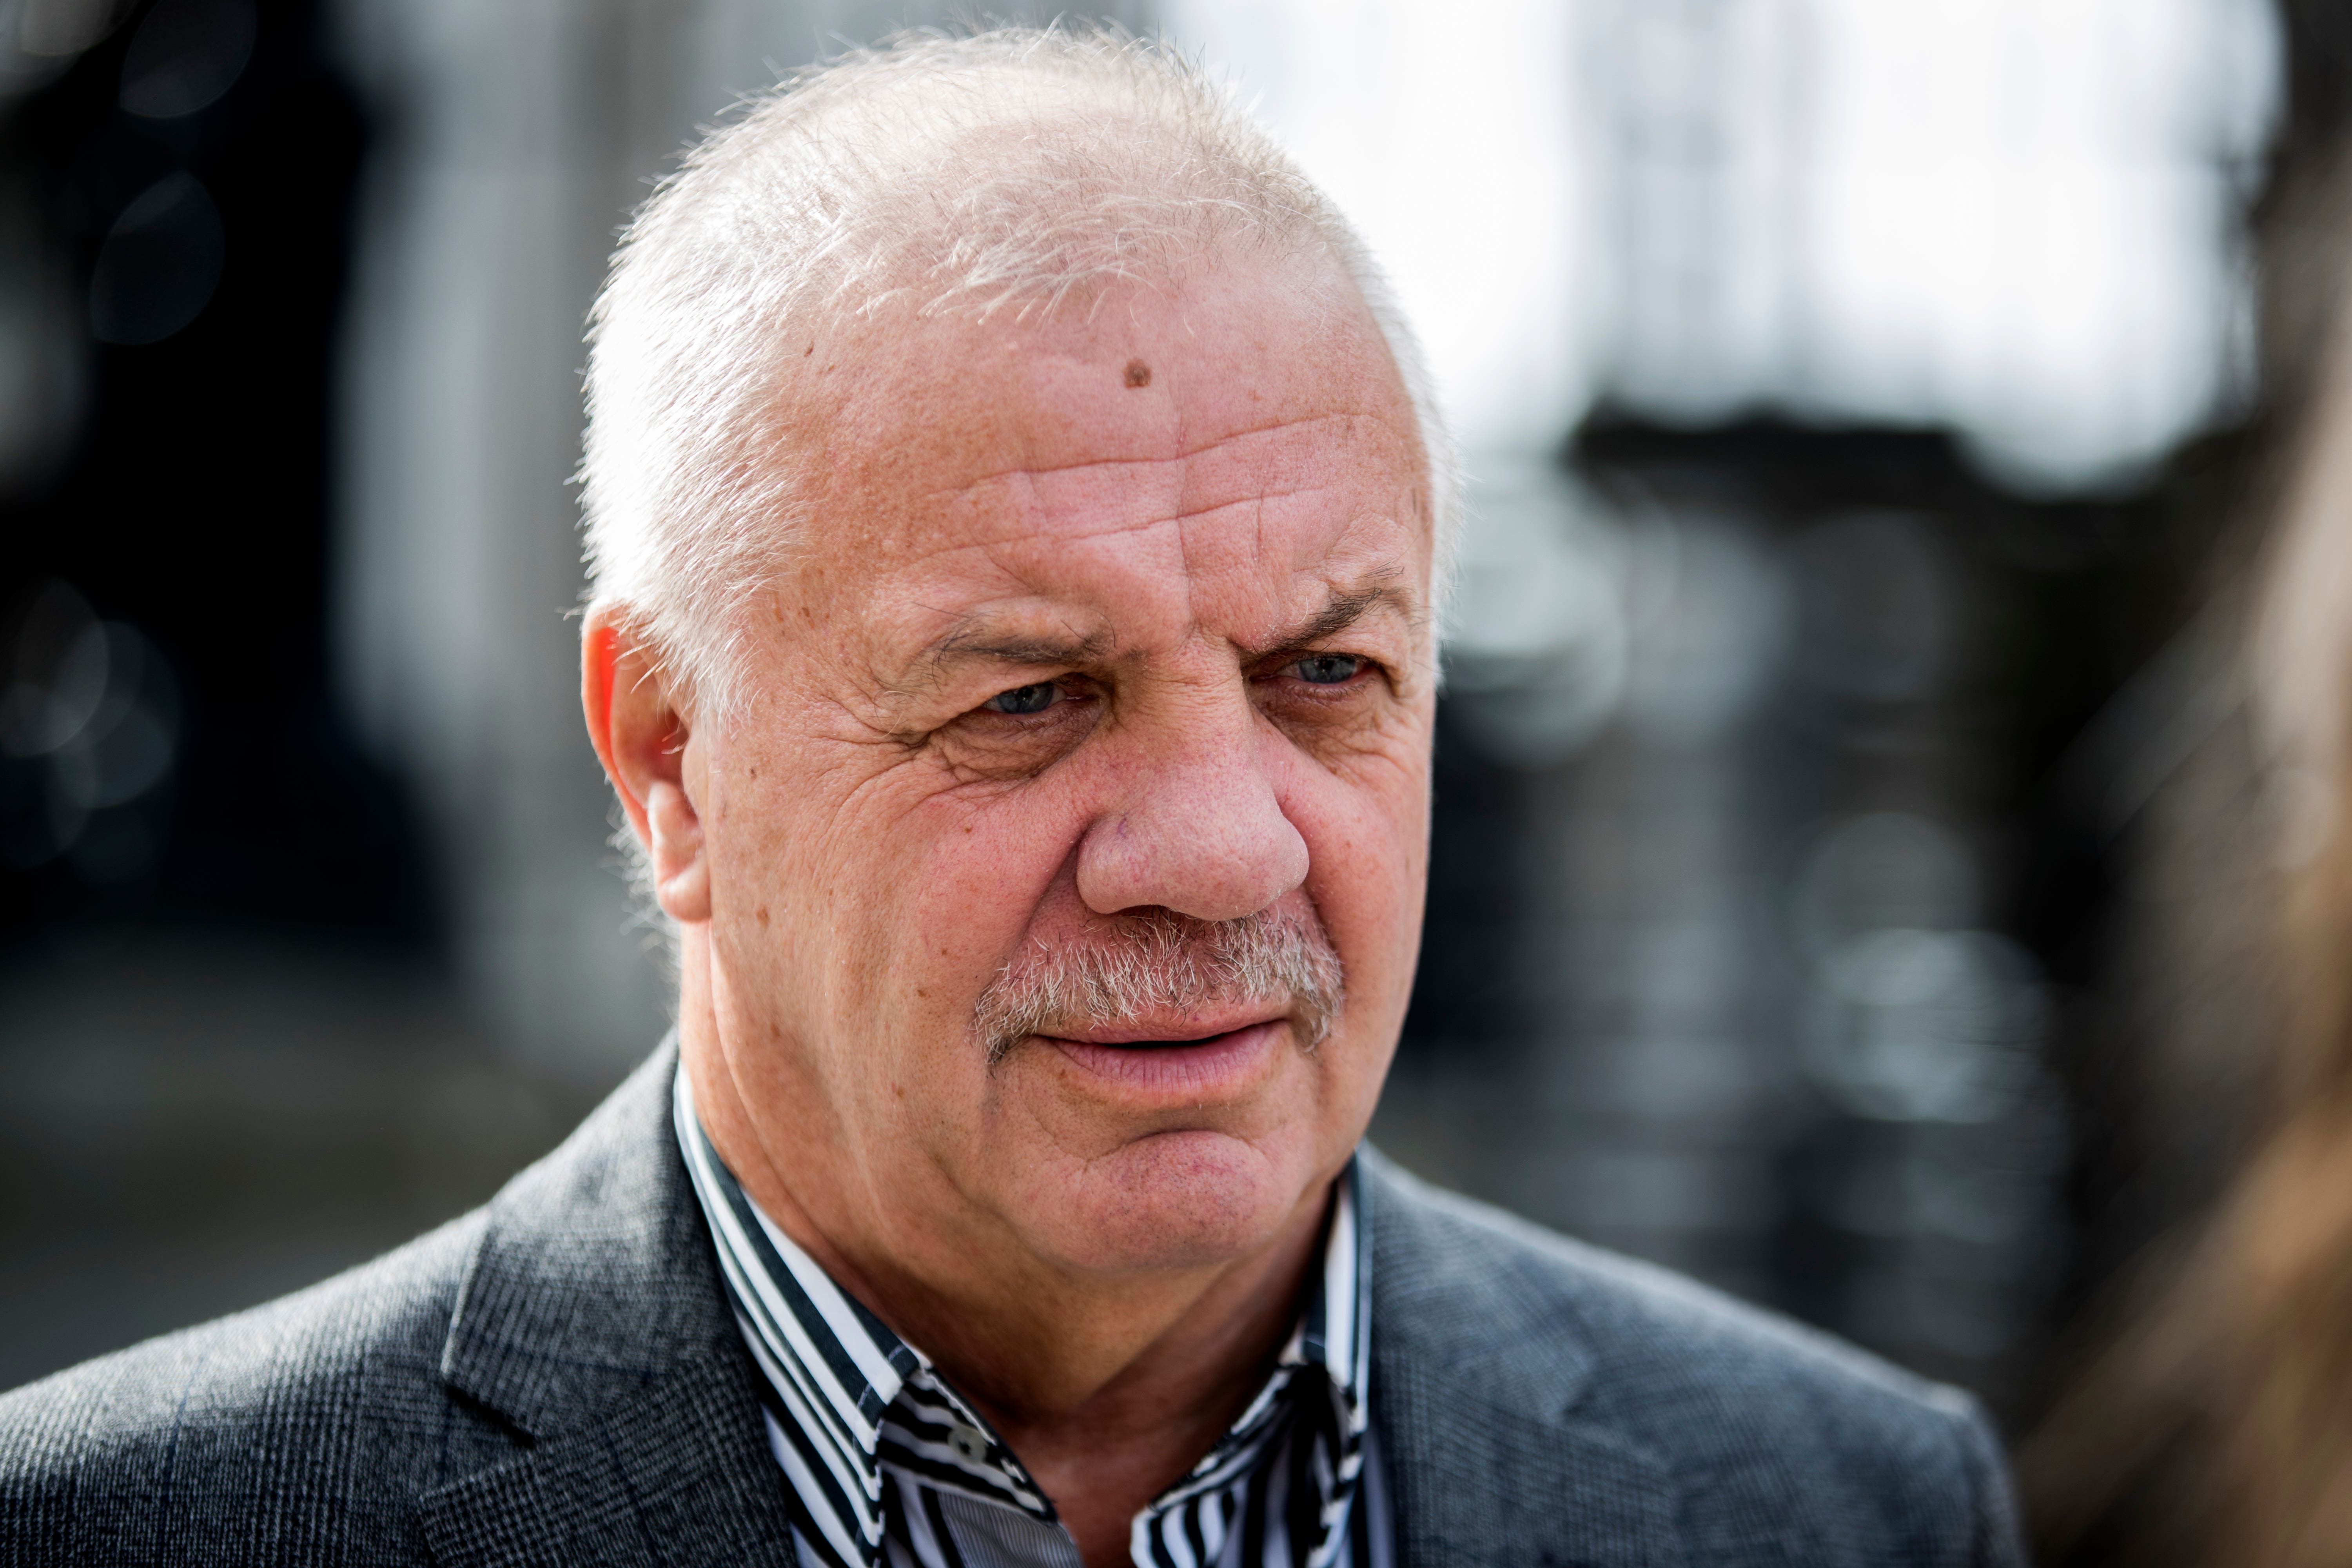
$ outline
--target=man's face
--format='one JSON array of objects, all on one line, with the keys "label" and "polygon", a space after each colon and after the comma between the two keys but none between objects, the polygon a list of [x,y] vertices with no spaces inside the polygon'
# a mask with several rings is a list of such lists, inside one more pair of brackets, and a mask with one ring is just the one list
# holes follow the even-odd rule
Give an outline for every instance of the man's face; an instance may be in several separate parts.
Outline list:
[{"label": "man's face", "polygon": [[1429,628],[1431,543],[1413,415],[1378,331],[1355,293],[1323,265],[1228,263],[1180,289],[1128,289],[1031,323],[893,319],[808,348],[793,419],[824,434],[824,470],[788,572],[742,624],[748,701],[740,719],[696,729],[685,766],[709,864],[710,988],[728,1070],[776,1171],[835,1244],[894,1259],[922,1256],[925,1243],[1018,1247],[1056,1269],[1112,1271],[1215,1264],[1268,1243],[1344,1163],[1370,1117],[1402,1020],[1423,904],[1433,692]]}]

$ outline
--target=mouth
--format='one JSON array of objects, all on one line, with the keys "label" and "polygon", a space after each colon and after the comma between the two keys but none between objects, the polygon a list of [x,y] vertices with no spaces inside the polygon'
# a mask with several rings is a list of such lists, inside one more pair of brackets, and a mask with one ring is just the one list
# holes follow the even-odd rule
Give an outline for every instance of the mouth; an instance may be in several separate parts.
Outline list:
[{"label": "mouth", "polygon": [[1210,1046],[1231,1036],[1282,1024],[1286,1019],[1284,1013],[1261,1011],[1170,1019],[1145,1019],[1092,1028],[1081,1034],[1066,1037],[1046,1037],[1059,1043],[1081,1044],[1121,1050],[1179,1050]]},{"label": "mouth", "polygon": [[1153,1023],[1089,1031],[1085,1038],[1035,1036],[1085,1072],[1128,1096],[1145,1100],[1194,1103],[1223,1098],[1242,1090],[1271,1061],[1288,1031],[1287,1018],[1275,1016],[1234,1023],[1210,1021],[1201,1024]]}]

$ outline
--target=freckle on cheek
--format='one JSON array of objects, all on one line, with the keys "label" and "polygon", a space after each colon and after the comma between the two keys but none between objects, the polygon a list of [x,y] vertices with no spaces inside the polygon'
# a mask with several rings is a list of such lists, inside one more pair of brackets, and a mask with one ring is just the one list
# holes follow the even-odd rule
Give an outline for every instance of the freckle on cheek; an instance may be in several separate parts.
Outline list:
[{"label": "freckle on cheek", "polygon": [[759,925],[764,928],[770,924],[770,914],[767,906],[756,906],[755,910],[755,917]]}]

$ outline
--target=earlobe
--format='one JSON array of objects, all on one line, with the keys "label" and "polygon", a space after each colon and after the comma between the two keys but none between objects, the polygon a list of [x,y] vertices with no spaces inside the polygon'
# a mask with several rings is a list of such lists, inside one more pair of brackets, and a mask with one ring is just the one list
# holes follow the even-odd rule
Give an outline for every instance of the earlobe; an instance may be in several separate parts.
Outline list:
[{"label": "earlobe", "polygon": [[699,816],[685,778],[691,726],[669,694],[656,658],[626,636],[608,606],[592,611],[583,638],[583,707],[591,739],[635,836],[649,852],[659,903],[673,919],[690,923],[709,919],[709,889]]},{"label": "earlobe", "polygon": [[645,816],[650,829],[649,843],[654,868],[656,896],[665,912],[682,923],[698,923],[709,916],[709,880],[699,816],[681,779],[656,779],[647,789]]}]

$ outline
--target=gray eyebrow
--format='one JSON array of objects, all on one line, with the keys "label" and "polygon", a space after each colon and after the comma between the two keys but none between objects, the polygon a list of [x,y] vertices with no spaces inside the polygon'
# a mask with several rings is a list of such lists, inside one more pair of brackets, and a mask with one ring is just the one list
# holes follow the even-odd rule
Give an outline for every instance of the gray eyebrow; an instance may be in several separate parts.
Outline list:
[{"label": "gray eyebrow", "polygon": [[[976,658],[1024,667],[1077,666],[1099,660],[1110,648],[1114,639],[1106,632],[1064,637],[997,636],[980,626],[962,626],[951,630],[934,642],[922,657],[922,666],[934,674],[952,660]],[[1384,581],[1352,591],[1335,594],[1323,608],[1283,632],[1268,647],[1242,650],[1252,658],[1312,644],[1348,627],[1383,605],[1410,623],[1413,617],[1410,598],[1400,589]]]},{"label": "gray eyebrow", "polygon": [[1099,632],[1082,637],[999,637],[977,627],[959,627],[936,641],[928,651],[924,662],[933,671],[950,660],[961,658],[984,658],[1013,665],[1041,666],[1081,664],[1099,658],[1110,645],[1110,637]]},{"label": "gray eyebrow", "polygon": [[1410,625],[1413,618],[1412,601],[1404,592],[1385,580],[1352,591],[1334,594],[1324,608],[1286,631],[1266,647],[1247,650],[1254,658],[1304,647],[1335,635],[1359,621],[1374,609],[1386,605]]}]

